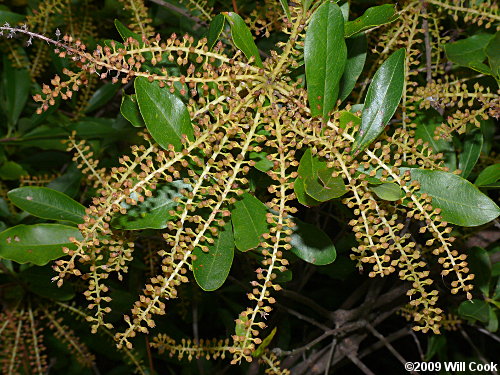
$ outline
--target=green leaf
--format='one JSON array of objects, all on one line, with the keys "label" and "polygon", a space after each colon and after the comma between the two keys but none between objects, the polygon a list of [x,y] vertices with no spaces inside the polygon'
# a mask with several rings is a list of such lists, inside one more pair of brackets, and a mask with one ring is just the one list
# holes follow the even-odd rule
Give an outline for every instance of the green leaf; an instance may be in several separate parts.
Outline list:
[{"label": "green leaf", "polygon": [[437,353],[443,351],[441,350],[446,349],[446,346],[447,340],[445,335],[440,335],[433,334],[429,336],[428,341],[427,350],[424,359],[426,361],[430,361]]},{"label": "green leaf", "polygon": [[293,220],[296,226],[292,228],[293,232],[291,236],[291,250],[295,255],[304,260],[315,265],[326,265],[332,263],[336,258],[336,250],[334,245],[328,235],[314,225],[306,223],[294,218]]},{"label": "green leaf", "polygon": [[372,191],[381,199],[389,201],[396,201],[404,197],[404,192],[398,184],[390,182],[391,183],[383,183],[379,185],[375,186],[371,186],[370,189]]},{"label": "green leaf", "polygon": [[404,84],[404,73],[405,49],[399,49],[390,56],[381,66],[376,72],[368,89],[362,114],[362,122],[358,133],[355,138],[355,142],[353,148],[356,154],[368,147],[370,143],[378,137],[394,114],[398,106],[402,96]]},{"label": "green leaf", "polygon": [[266,172],[273,168],[274,163],[270,160],[266,158],[267,154],[265,151],[257,152],[253,151],[249,153],[249,158],[254,161],[255,161],[255,163],[254,167],[258,170],[264,172]]},{"label": "green leaf", "polygon": [[489,166],[482,171],[481,172],[477,178],[474,183],[477,186],[482,186],[492,184],[500,180],[500,163],[498,163],[493,165]]},{"label": "green leaf", "polygon": [[230,25],[232,38],[235,46],[243,52],[247,58],[247,59],[254,58],[254,63],[259,67],[263,68],[263,64],[259,54],[259,52],[252,35],[249,29],[242,18],[237,14],[233,12],[224,12],[223,14],[227,19]]},{"label": "green leaf", "polygon": [[492,38],[491,34],[480,33],[472,36],[466,39],[463,39],[452,43],[448,43],[444,45],[445,52],[449,60],[461,66],[468,66],[472,63],[482,63],[486,58],[486,53],[485,49]]},{"label": "green leaf", "polygon": [[14,126],[17,122],[26,104],[30,90],[31,78],[28,69],[18,69],[14,68],[5,54],[3,61],[4,70],[3,79],[3,88],[5,101],[7,122],[10,127]]},{"label": "green leaf", "polygon": [[367,51],[367,40],[365,34],[362,33],[354,37],[346,40],[347,50],[347,60],[343,74],[340,81],[339,100],[344,101],[352,91],[359,77],[363,70],[366,59]]},{"label": "green leaf", "polygon": [[225,18],[224,15],[220,14],[216,16],[215,16],[210,23],[210,25],[207,34],[207,44],[206,44],[209,50],[212,50],[213,46],[215,45],[221,34],[223,30],[225,22]]},{"label": "green leaf", "polygon": [[21,176],[29,174],[23,169],[23,167],[22,166],[15,162],[11,161],[6,161],[0,168],[0,179],[7,180],[18,180]]},{"label": "green leaf", "polygon": [[277,331],[277,327],[274,327],[274,328],[271,332],[262,342],[252,354],[253,358],[260,358],[264,352],[266,348],[267,348],[274,337]]},{"label": "green leaf", "polygon": [[459,156],[459,163],[458,167],[461,171],[460,175],[464,178],[467,178],[476,164],[481,152],[482,147],[483,143],[483,135],[480,128],[475,128],[467,133],[463,146],[463,152]]},{"label": "green leaf", "polygon": [[474,299],[472,300],[463,302],[459,305],[458,312],[461,316],[478,320],[485,323],[489,320],[489,308],[487,303],[482,300]]},{"label": "green leaf", "polygon": [[304,153],[300,161],[299,166],[297,171],[298,175],[294,183],[294,192],[297,198],[300,203],[306,206],[311,206],[318,205],[321,203],[308,195],[305,190],[305,179],[309,177],[315,176],[318,170],[326,168],[326,162],[322,162],[317,157],[312,155],[311,149],[307,149]]},{"label": "green leaf", "polygon": [[280,0],[280,3],[283,9],[288,20],[291,21],[291,16],[289,7],[288,2],[288,0]]},{"label": "green leaf", "polygon": [[412,180],[418,181],[421,185],[418,194],[426,193],[432,197],[432,207],[442,209],[441,215],[444,221],[461,226],[478,226],[489,222],[497,217],[500,213],[500,208],[487,196],[471,183],[459,176],[447,172],[414,168],[402,168],[399,169],[403,174],[406,170],[410,171]]},{"label": "green leaf", "polygon": [[122,23],[117,19],[115,19],[114,22],[116,28],[121,37],[122,37],[123,41],[125,41],[130,37],[138,41],[142,41],[142,39],[140,35],[130,30]]},{"label": "green leaf", "polygon": [[342,176],[332,177],[333,169],[327,169],[329,168],[317,171],[316,175],[310,177],[306,177],[304,181],[305,185],[305,190],[307,194],[318,201],[323,202],[342,196],[347,192]]},{"label": "green leaf", "polygon": [[0,25],[5,25],[3,24],[8,23],[12,26],[17,24],[25,19],[25,16],[21,14],[16,13],[6,10],[0,9]]},{"label": "green leaf", "polygon": [[489,305],[489,318],[488,323],[486,327],[490,332],[496,332],[498,329],[499,323],[498,318],[496,313],[497,309],[496,310],[493,306]]},{"label": "green leaf", "polygon": [[51,278],[55,275],[53,269],[49,265],[42,267],[32,266],[20,273],[19,276],[25,286],[32,292],[44,298],[60,301],[67,301],[72,299],[76,295],[70,283],[65,283],[59,288],[56,284],[51,282]]},{"label": "green leaf", "polygon": [[87,105],[84,111],[85,113],[89,113],[95,111],[103,106],[112,99],[120,88],[120,84],[107,83],[102,86],[94,92]]},{"label": "green leaf", "polygon": [[343,36],[344,21],[341,10],[337,4],[327,2],[320,6],[314,13],[309,24],[306,34],[304,45],[304,56],[307,87],[309,105],[313,116],[322,116],[325,120],[329,113],[334,107],[338,97],[340,80],[344,71],[347,58],[347,49],[345,40]]},{"label": "green leaf", "polygon": [[354,114],[348,111],[340,111],[339,122],[339,126],[340,128],[345,129],[348,124],[352,122],[353,126],[360,125],[361,121],[361,119]]},{"label": "green leaf", "polygon": [[301,0],[301,1],[303,8],[304,13],[306,13],[308,9],[309,9],[311,5],[313,0]]},{"label": "green leaf", "polygon": [[488,59],[489,65],[495,76],[500,77],[500,31],[497,31],[492,39],[491,39],[486,47],[485,52]]},{"label": "green leaf", "polygon": [[435,141],[434,137],[435,129],[440,125],[440,119],[433,119],[427,120],[422,117],[417,117],[416,121],[417,125],[415,132],[415,138],[420,139],[425,143],[426,141],[435,153],[442,153],[445,165],[453,172],[457,168],[455,149],[452,142],[441,138]]},{"label": "green leaf", "polygon": [[362,31],[378,26],[392,22],[398,18],[398,14],[394,5],[388,4],[368,8],[365,13],[360,17],[352,21],[346,23],[344,29],[344,36],[348,38]]},{"label": "green leaf", "polygon": [[243,315],[243,313],[241,313],[238,318],[241,322],[242,323],[237,322],[235,327],[235,331],[236,335],[241,336],[245,336],[246,332],[246,326],[245,324],[248,320],[249,319],[247,315]]},{"label": "green leaf", "polygon": [[233,261],[234,253],[234,246],[235,246],[231,222],[228,222],[219,233],[214,243],[208,246],[209,252],[204,252],[198,246],[193,252],[197,259],[193,261],[193,273],[197,283],[204,291],[214,291],[223,285],[228,275]]},{"label": "green leaf", "polygon": [[266,218],[267,208],[263,203],[254,196],[248,193],[244,193],[241,200],[237,201],[234,205],[234,210],[232,211],[231,218],[233,226],[235,242],[236,247],[241,251],[246,251],[257,247],[261,241],[261,236],[268,231]]},{"label": "green leaf", "polygon": [[0,258],[12,260],[18,263],[25,263],[30,262],[40,266],[48,263],[49,261],[57,259],[65,255],[61,247],[66,247],[70,249],[75,249],[75,245],[68,238],[73,237],[79,240],[83,239],[79,230],[73,227],[57,224],[37,224],[35,225],[19,225],[8,229],[0,233]]},{"label": "green leaf", "polygon": [[116,217],[112,223],[112,227],[128,230],[157,229],[163,229],[167,227],[168,222],[173,216],[169,213],[179,204],[174,201],[175,198],[184,196],[180,192],[181,189],[191,190],[191,185],[185,184],[182,180],[177,180],[167,185],[159,186],[156,191],[154,196],[146,198],[144,201],[132,206],[126,205],[127,213]]},{"label": "green leaf", "polygon": [[28,186],[15,189],[8,192],[8,196],[13,204],[34,216],[51,220],[68,221],[79,224],[84,222],[83,217],[85,214],[85,207],[76,201],[61,192],[45,187],[33,187]]},{"label": "green leaf", "polygon": [[160,88],[158,84],[154,82],[150,83],[146,77],[137,77],[134,83],[137,99],[141,114],[148,129],[154,139],[159,145],[166,150],[171,143],[178,150],[182,149],[181,135],[187,135],[188,139],[193,139],[193,130],[189,114],[185,105],[179,98],[165,89]]},{"label": "green leaf", "polygon": [[341,9],[344,20],[344,22],[347,22],[349,18],[349,12],[350,6],[349,1],[346,1],[346,2],[341,5],[340,4],[340,9]]},{"label": "green leaf", "polygon": [[129,95],[123,94],[120,109],[120,111],[124,118],[128,120],[134,127],[144,127],[145,125],[144,121],[141,116],[137,100],[136,95]]},{"label": "green leaf", "polygon": [[65,174],[62,175],[49,182],[46,187],[51,189],[56,190],[67,195],[67,196],[74,197],[79,190],[82,178],[82,174],[75,164],[71,164],[67,169]]},{"label": "green leaf", "polygon": [[472,282],[485,296],[489,296],[489,285],[491,277],[491,272],[492,270],[490,258],[488,252],[483,248],[475,246],[467,251],[467,262],[471,272],[475,277]]}]

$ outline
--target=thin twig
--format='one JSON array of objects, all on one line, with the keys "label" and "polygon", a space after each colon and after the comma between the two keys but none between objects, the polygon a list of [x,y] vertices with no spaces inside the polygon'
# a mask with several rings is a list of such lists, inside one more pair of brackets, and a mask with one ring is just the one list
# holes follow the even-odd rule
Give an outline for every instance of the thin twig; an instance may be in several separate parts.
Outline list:
[{"label": "thin twig", "polygon": [[195,27],[192,29],[196,30],[201,25],[205,26],[208,24],[207,23],[198,17],[197,17],[193,15],[189,12],[175,5],[162,0],[150,0],[150,1],[155,3],[168,9],[180,14],[189,19],[190,19],[196,23]]},{"label": "thin twig", "polygon": [[[460,331],[462,335],[469,344],[473,349],[478,357],[484,364],[488,364],[489,362],[483,355],[479,349],[477,347],[472,341],[468,335],[462,327],[460,327]],[[498,375],[497,371],[493,370],[491,370],[491,373],[495,375]]]},{"label": "thin twig", "polygon": [[[383,344],[403,365],[407,362],[401,355],[390,343],[387,339],[374,328],[371,324],[367,322],[366,326],[375,337],[380,340]],[[414,371],[409,371],[413,374],[418,374],[418,372]]]},{"label": "thin twig", "polygon": [[328,375],[331,366],[332,360],[333,355],[336,347],[337,341],[337,340],[338,339],[334,338],[331,345],[330,351],[329,351],[327,363],[325,367],[325,375]]},{"label": "thin twig", "polygon": [[277,304],[278,307],[284,310],[291,315],[293,315],[298,318],[307,322],[325,331],[327,331],[331,329],[331,327],[326,326],[316,321],[316,320],[302,314],[297,311],[290,308],[281,304]]},{"label": "thin twig", "polygon": [[311,341],[305,345],[299,348],[295,349],[291,351],[283,351],[279,350],[280,355],[287,355],[294,356],[302,353],[312,348],[312,347],[326,338],[330,336],[335,336],[343,334],[349,332],[354,331],[365,326],[366,322],[364,321],[355,321],[357,322],[350,323],[338,328],[333,329],[326,331],[315,339]]},{"label": "thin twig", "polygon": [[497,336],[493,334],[487,330],[483,328],[479,327],[475,327],[477,330],[488,336],[494,340],[500,342],[500,337]]},{"label": "thin twig", "polygon": [[421,361],[424,361],[425,356],[424,355],[420,342],[418,339],[418,338],[413,330],[409,330],[410,335],[411,335],[414,340],[418,350]]},{"label": "thin twig", "polygon": [[345,353],[348,358],[366,375],[375,375],[356,355],[352,353]]},{"label": "thin twig", "polygon": [[153,359],[152,358],[151,349],[148,335],[145,336],[146,349],[149,363],[149,368],[150,366],[151,373],[154,373]]},{"label": "thin twig", "polygon": [[422,26],[424,30],[425,53],[426,61],[426,80],[428,85],[432,80],[432,69],[431,71],[432,63],[432,53],[430,41],[429,28],[427,17],[427,4],[425,0],[421,0],[422,6],[422,16],[423,14]]}]

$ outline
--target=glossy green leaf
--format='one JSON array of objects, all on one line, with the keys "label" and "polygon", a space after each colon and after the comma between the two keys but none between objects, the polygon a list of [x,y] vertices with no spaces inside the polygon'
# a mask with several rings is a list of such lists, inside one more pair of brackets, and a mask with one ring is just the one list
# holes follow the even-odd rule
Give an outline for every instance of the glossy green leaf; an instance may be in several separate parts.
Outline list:
[{"label": "glossy green leaf", "polygon": [[12,203],[18,207],[34,216],[50,220],[69,221],[75,223],[83,223],[83,217],[85,214],[85,207],[76,201],[61,192],[45,187],[35,187],[25,186],[9,191],[8,196]]},{"label": "glossy green leaf", "polygon": [[260,57],[258,49],[255,43],[252,35],[249,29],[242,18],[237,14],[233,12],[223,12],[224,15],[228,21],[230,25],[231,29],[231,33],[233,41],[236,47],[241,50],[248,59],[253,57],[255,65],[262,67],[264,66]]},{"label": "glossy green leaf", "polygon": [[81,232],[74,227],[57,224],[37,224],[33,225],[19,225],[8,229],[0,233],[0,258],[12,260],[18,263],[26,263],[30,262],[39,265],[44,265],[51,261],[59,258],[65,255],[62,249],[63,246],[74,250],[75,246],[68,240],[71,237],[82,240]]},{"label": "glossy green leaf", "polygon": [[398,184],[390,182],[391,183],[383,183],[379,185],[370,187],[371,192],[372,191],[381,199],[389,201],[396,201],[400,199],[405,195],[404,192]]},{"label": "glossy green leaf", "polygon": [[178,150],[182,149],[181,137],[186,134],[189,139],[193,139],[193,130],[189,114],[186,107],[180,98],[169,92],[169,90],[160,88],[156,82],[150,83],[147,78],[141,77],[137,77],[134,83],[137,99],[141,114],[148,129],[154,139],[159,145],[165,149],[171,144]]},{"label": "glossy green leaf", "polygon": [[305,185],[305,190],[307,194],[318,201],[323,202],[342,196],[347,192],[342,176],[332,177],[333,169],[322,169],[318,171],[314,176],[306,177],[304,181]]},{"label": "glossy green leaf", "polygon": [[312,155],[311,149],[307,149],[304,153],[300,161],[299,166],[297,171],[298,175],[294,183],[294,192],[296,196],[298,201],[302,204],[306,206],[311,206],[318,205],[321,203],[308,195],[305,190],[305,179],[309,177],[315,176],[318,170],[326,168],[326,162],[320,161],[318,157]]},{"label": "glossy green leaf", "polygon": [[302,5],[303,7],[304,13],[309,9],[311,5],[313,0],[301,0]]},{"label": "glossy green leaf", "polygon": [[499,322],[497,314],[497,308],[495,308],[491,305],[488,306],[489,310],[489,316],[488,323],[486,327],[487,330],[491,332],[495,332],[497,331],[499,326]]},{"label": "glossy green leaf", "polygon": [[483,248],[475,246],[467,251],[467,261],[470,272],[475,275],[474,279],[472,281],[474,285],[475,289],[479,289],[485,296],[489,296],[489,285],[491,277],[491,273],[492,269],[490,258],[488,252]]},{"label": "glossy green leaf", "polygon": [[236,335],[241,336],[245,336],[246,332],[246,326],[245,324],[248,320],[249,319],[247,315],[240,314],[238,317],[239,321],[236,322],[235,331]]},{"label": "glossy green leaf", "polygon": [[266,172],[273,168],[273,163],[271,160],[267,159],[267,153],[263,151],[257,153],[253,151],[249,153],[249,158],[254,161],[255,161],[255,163],[254,167],[258,170],[263,171],[261,172]]},{"label": "glossy green leaf", "polygon": [[470,68],[483,74],[489,75],[493,75],[493,72],[489,66],[483,63],[479,62],[472,62],[467,65]]},{"label": "glossy green leaf", "polygon": [[334,107],[338,97],[340,80],[344,71],[347,58],[347,49],[345,40],[343,34],[344,21],[341,10],[337,4],[327,2],[320,6],[314,13],[309,24],[306,34],[304,45],[304,56],[308,98],[312,116],[321,116],[326,119],[329,113]]},{"label": "glossy green leaf", "polygon": [[444,221],[461,226],[478,226],[489,222],[500,215],[500,208],[487,196],[471,183],[459,176],[446,172],[434,170],[427,170],[415,168],[400,168],[401,174],[408,170],[410,171],[412,180],[418,181],[421,185],[419,190],[419,194],[426,193],[432,197],[432,206],[441,209],[441,215]]},{"label": "glossy green leaf", "polygon": [[445,335],[438,334],[434,334],[432,335],[428,335],[428,341],[426,355],[425,353],[424,359],[425,361],[429,361],[437,354],[447,349],[447,339]]},{"label": "glossy green leaf", "polygon": [[492,39],[491,39],[486,47],[485,52],[488,59],[489,66],[495,76],[500,77],[500,31],[497,31]]},{"label": "glossy green leaf", "polygon": [[169,213],[179,204],[174,201],[175,198],[184,196],[180,192],[181,189],[190,190],[191,185],[185,184],[183,181],[179,180],[166,185],[160,186],[153,192],[154,196],[146,198],[144,201],[133,206],[126,205],[127,213],[116,217],[112,223],[112,227],[129,230],[156,229],[163,229],[167,227],[167,223],[173,216]]},{"label": "glossy green leaf", "polygon": [[218,14],[218,15],[214,17],[210,23],[209,28],[207,34],[207,46],[209,50],[211,50],[218,40],[223,30],[225,22],[225,18],[223,14]]},{"label": "glossy green leaf", "polygon": [[115,19],[114,22],[116,28],[121,37],[122,37],[123,41],[125,41],[130,37],[138,41],[142,41],[142,39],[140,35],[134,32],[129,29],[122,23],[119,20]]},{"label": "glossy green leaf", "polygon": [[17,122],[25,106],[28,99],[31,81],[30,75],[28,69],[18,69],[14,68],[5,54],[3,61],[4,70],[3,71],[3,88],[5,100],[5,113],[9,126],[14,126]]},{"label": "glossy green leaf", "polygon": [[463,302],[459,305],[458,312],[461,316],[478,320],[485,323],[489,320],[489,308],[487,303],[482,300],[474,299],[472,300]]},{"label": "glossy green leaf", "polygon": [[394,114],[398,106],[402,96],[404,84],[404,73],[405,49],[399,49],[390,56],[381,66],[376,72],[368,89],[362,114],[362,120],[360,128],[355,138],[354,148],[354,152],[358,153],[370,145],[370,143],[378,137]]},{"label": "glossy green leaf", "polygon": [[89,113],[94,111],[102,107],[113,98],[120,88],[120,84],[107,83],[97,89],[89,100],[84,112]]},{"label": "glossy green leaf", "polygon": [[482,171],[481,172],[477,178],[474,183],[477,186],[483,186],[492,184],[500,180],[500,163],[498,163],[493,165],[489,166]]},{"label": "glossy green leaf", "polygon": [[144,127],[145,125],[144,121],[141,116],[137,100],[136,95],[129,95],[123,94],[120,109],[120,111],[124,118],[128,120],[134,127]]},{"label": "glossy green leaf", "polygon": [[347,38],[365,30],[378,26],[392,22],[398,18],[398,13],[397,13],[395,5],[389,4],[368,8],[362,16],[352,21],[346,23],[344,30],[344,36]]},{"label": "glossy green leaf", "polygon": [[76,164],[71,164],[67,169],[65,173],[51,181],[45,186],[51,189],[56,190],[67,195],[71,197],[75,197],[80,188],[81,182],[83,175],[79,169],[77,168]]},{"label": "glossy green leaf", "polygon": [[260,358],[264,352],[267,347],[268,347],[275,335],[277,331],[277,327],[274,327],[270,334],[263,339],[262,342],[252,354],[253,358]]},{"label": "glossy green leaf", "polygon": [[420,139],[425,143],[426,141],[435,153],[435,154],[442,153],[444,164],[452,171],[457,170],[457,160],[454,147],[452,142],[441,138],[437,140],[434,138],[435,129],[440,125],[440,120],[432,118],[429,122],[426,119],[417,117],[416,121],[417,125],[415,132],[415,138]]},{"label": "glossy green leaf", "polygon": [[354,114],[348,111],[340,111],[340,115],[338,120],[339,122],[339,126],[340,128],[345,129],[348,124],[352,122],[353,126],[360,125],[362,119],[358,117]]},{"label": "glossy green leaf", "polygon": [[54,275],[54,271],[50,265],[43,266],[45,267],[32,266],[20,273],[19,277],[22,281],[25,287],[32,292],[44,298],[60,301],[67,301],[72,299],[75,295],[74,290],[70,283],[65,283],[59,288],[56,283],[52,283],[51,279]]},{"label": "glossy green leaf", "polygon": [[350,6],[349,1],[347,1],[340,5],[340,9],[341,9],[344,20],[344,22],[347,22],[349,18],[349,12]]},{"label": "glossy green leaf", "polygon": [[0,168],[0,179],[5,180],[17,180],[22,176],[28,175],[28,173],[24,170],[22,166],[15,162],[11,161],[6,161]]},{"label": "glossy green leaf", "polygon": [[332,263],[336,258],[336,249],[330,238],[320,229],[314,225],[306,223],[294,218],[293,220],[296,225],[293,229],[292,227],[293,232],[291,236],[291,250],[295,255],[304,260],[315,265],[324,265]]},{"label": "glossy green leaf", "polygon": [[287,18],[290,22],[291,18],[290,9],[289,10],[288,0],[280,0],[280,3]]},{"label": "glossy green leaf", "polygon": [[360,34],[352,38],[346,40],[347,52],[347,60],[343,74],[340,81],[339,100],[344,101],[352,91],[359,77],[363,70],[365,64],[367,52],[367,40],[364,33],[360,33]]},{"label": "glossy green leaf", "polygon": [[231,214],[231,218],[233,226],[235,244],[238,250],[242,251],[246,251],[257,247],[261,241],[261,236],[268,231],[266,218],[267,208],[263,203],[254,196],[248,193],[244,193],[241,200],[237,201]]},{"label": "glossy green leaf", "polygon": [[468,66],[472,63],[482,63],[486,58],[486,53],[485,49],[492,38],[491,34],[480,33],[467,38],[452,43],[448,43],[444,45],[445,52],[449,60],[461,66]]},{"label": "glossy green leaf", "polygon": [[21,14],[16,13],[6,10],[0,9],[0,25],[4,25],[6,23],[11,24],[9,25],[13,26],[22,21],[25,19],[25,16]]},{"label": "glossy green leaf", "polygon": [[214,243],[208,246],[209,252],[203,252],[199,247],[193,251],[196,258],[193,262],[193,273],[196,281],[201,288],[206,291],[214,291],[223,285],[229,273],[233,260],[235,246],[231,222],[228,222],[219,233]]},{"label": "glossy green leaf", "polygon": [[459,156],[459,163],[458,167],[461,171],[460,175],[464,178],[467,178],[476,164],[481,152],[482,147],[483,143],[483,134],[479,128],[474,128],[467,133],[465,140],[463,144],[463,152]]}]

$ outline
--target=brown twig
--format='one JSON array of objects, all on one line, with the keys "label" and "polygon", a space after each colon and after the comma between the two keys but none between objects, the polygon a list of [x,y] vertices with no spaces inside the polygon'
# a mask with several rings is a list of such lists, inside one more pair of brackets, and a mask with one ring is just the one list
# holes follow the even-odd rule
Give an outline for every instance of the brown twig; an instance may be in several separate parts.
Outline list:
[{"label": "brown twig", "polygon": [[168,9],[180,14],[196,23],[195,27],[193,27],[194,30],[198,29],[200,25],[205,26],[207,25],[207,23],[198,17],[197,17],[193,15],[189,12],[175,5],[162,0],[150,0],[150,1],[155,3]]},{"label": "brown twig", "polygon": [[428,85],[432,80],[432,69],[431,71],[432,63],[432,53],[430,41],[429,28],[427,17],[427,4],[425,0],[422,0],[422,13],[423,17],[422,22],[422,26],[424,30],[425,55],[426,59],[426,80]]},{"label": "brown twig", "polygon": [[[367,322],[366,326],[373,336],[380,340],[383,344],[394,356],[396,358],[404,365],[407,362],[399,353],[382,334],[379,333],[371,324]],[[418,374],[418,372],[414,371],[409,371],[413,374]]]},{"label": "brown twig", "polygon": [[154,368],[153,361],[151,351],[149,339],[148,335],[145,336],[146,350],[148,358],[149,366],[151,373],[155,373]]}]

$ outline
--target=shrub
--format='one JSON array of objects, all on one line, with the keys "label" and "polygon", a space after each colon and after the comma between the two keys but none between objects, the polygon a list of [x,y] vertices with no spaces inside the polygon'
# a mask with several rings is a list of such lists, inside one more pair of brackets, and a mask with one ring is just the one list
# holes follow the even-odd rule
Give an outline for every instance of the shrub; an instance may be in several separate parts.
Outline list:
[{"label": "shrub", "polygon": [[[1,224],[0,242],[2,307],[0,356],[5,374],[110,372],[117,373],[168,373],[184,365],[184,373],[258,373],[259,367],[268,374],[343,372],[346,360],[366,374],[389,365],[373,356],[366,364],[361,358],[382,347],[401,362],[405,360],[390,342],[405,336],[412,360],[432,359],[456,329],[470,343],[468,329],[476,342],[497,339],[499,297],[497,220],[500,210],[495,203],[500,175],[495,138],[499,113],[498,4],[488,2],[431,0],[367,6],[361,1],[339,4],[333,1],[211,3],[191,1],[177,5],[157,0],[148,5],[139,0],[108,2],[102,8],[90,1],[50,0],[1,8],[2,87]],[[427,355],[416,356],[413,343],[428,340]],[[78,364],[70,363],[63,353],[74,354]],[[379,341],[371,346],[367,334]]]}]

